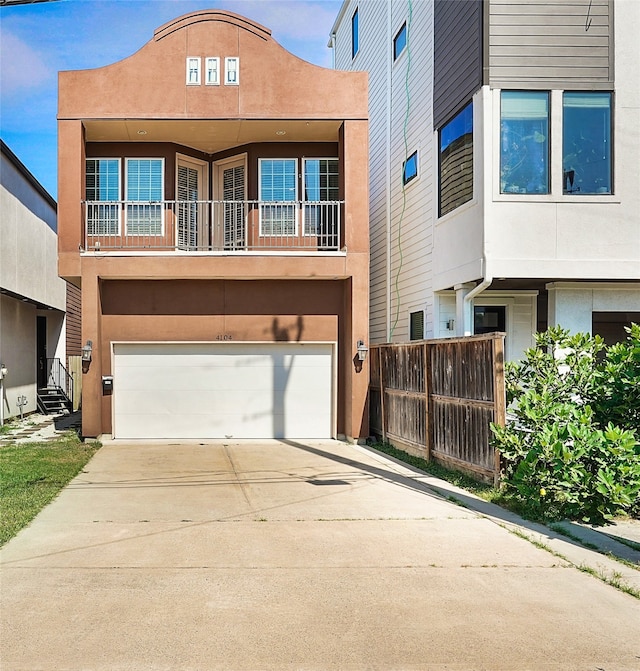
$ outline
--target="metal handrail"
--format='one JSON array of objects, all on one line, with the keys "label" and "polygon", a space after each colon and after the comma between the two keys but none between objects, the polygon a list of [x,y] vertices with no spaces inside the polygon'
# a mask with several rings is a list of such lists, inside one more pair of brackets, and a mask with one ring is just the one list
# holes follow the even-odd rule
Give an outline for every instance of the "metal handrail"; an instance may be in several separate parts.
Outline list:
[{"label": "metal handrail", "polygon": [[277,250],[338,251],[343,246],[341,224],[344,201],[261,201],[257,200],[137,201],[84,201],[85,235],[83,249],[96,251],[114,249],[225,252]]},{"label": "metal handrail", "polygon": [[46,362],[47,368],[47,386],[52,386],[62,391],[66,396],[68,401],[72,401],[73,397],[74,379],[62,363],[59,358],[47,358]]}]

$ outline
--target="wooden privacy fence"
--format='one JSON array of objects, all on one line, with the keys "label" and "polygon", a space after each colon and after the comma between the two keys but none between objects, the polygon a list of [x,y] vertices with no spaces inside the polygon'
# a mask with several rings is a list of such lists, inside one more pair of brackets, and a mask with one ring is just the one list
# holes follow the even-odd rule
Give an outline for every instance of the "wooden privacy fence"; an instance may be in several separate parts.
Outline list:
[{"label": "wooden privacy fence", "polygon": [[431,340],[401,344],[372,345],[370,353],[370,424],[372,432],[399,448],[428,460],[433,459],[447,466],[467,471],[486,480],[497,482],[500,471],[499,453],[490,446],[490,422],[504,425],[506,410],[504,371],[504,334],[494,333],[487,335]]}]

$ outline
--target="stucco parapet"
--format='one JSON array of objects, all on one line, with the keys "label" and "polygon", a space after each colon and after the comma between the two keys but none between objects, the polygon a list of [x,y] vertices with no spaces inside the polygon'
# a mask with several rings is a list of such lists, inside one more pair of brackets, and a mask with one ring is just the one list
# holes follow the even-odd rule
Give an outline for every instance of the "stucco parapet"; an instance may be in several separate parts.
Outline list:
[{"label": "stucco parapet", "polygon": [[[368,73],[340,71],[311,64],[290,53],[272,38],[268,29],[229,12],[205,11],[182,16],[159,28],[153,38],[132,55],[120,61],[97,69],[68,71],[59,73],[59,119],[104,119],[125,118],[156,119],[229,118],[368,119]],[[186,57],[210,58],[240,57],[240,85],[187,85],[185,79]]]}]

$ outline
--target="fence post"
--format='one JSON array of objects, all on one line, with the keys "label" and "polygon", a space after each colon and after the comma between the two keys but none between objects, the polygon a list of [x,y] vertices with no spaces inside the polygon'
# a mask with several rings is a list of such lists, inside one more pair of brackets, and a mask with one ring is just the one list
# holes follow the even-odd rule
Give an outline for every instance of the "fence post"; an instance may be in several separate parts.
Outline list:
[{"label": "fence post", "polygon": [[381,417],[382,439],[385,444],[387,441],[386,429],[385,412],[384,376],[382,350],[384,346],[380,345],[377,349],[378,353],[378,366],[380,381],[380,409]]},{"label": "fence post", "polygon": [[425,438],[426,460],[430,462],[431,458],[433,440],[432,432],[431,399],[432,382],[431,377],[430,352],[430,345],[425,342],[424,347],[424,382],[425,404]]},{"label": "fence post", "polygon": [[[504,368],[504,343],[505,339],[504,334],[493,338],[493,361],[494,383],[494,409],[495,423],[501,426],[505,426],[506,422],[506,394]],[[501,467],[501,458],[499,450],[496,447],[494,458],[494,486],[499,486]]]}]

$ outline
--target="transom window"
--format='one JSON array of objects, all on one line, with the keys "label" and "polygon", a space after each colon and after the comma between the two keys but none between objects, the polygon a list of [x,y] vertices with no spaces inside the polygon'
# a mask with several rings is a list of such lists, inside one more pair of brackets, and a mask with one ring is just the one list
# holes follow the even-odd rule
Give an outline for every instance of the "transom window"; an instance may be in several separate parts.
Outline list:
[{"label": "transom window", "polygon": [[612,194],[611,145],[611,92],[564,92],[563,97],[563,194]]},{"label": "transom window", "polygon": [[501,96],[500,167],[500,193],[539,194],[549,193],[549,93],[533,91],[502,91]]},{"label": "transom window", "polygon": [[116,158],[94,158],[86,160],[86,188],[85,195],[87,203],[87,231],[89,235],[115,235],[119,234],[120,182],[120,161]]},{"label": "transom window", "polygon": [[469,103],[452,119],[440,129],[439,156],[440,177],[439,184],[439,216],[443,216],[473,198],[473,104]]},{"label": "transom window", "polygon": [[127,235],[162,235],[163,230],[162,221],[162,204],[164,192],[164,161],[160,158],[127,158],[126,166]]}]

